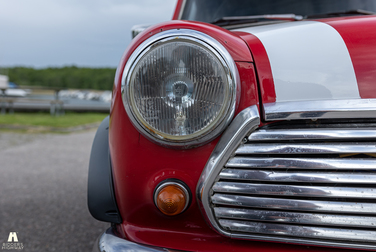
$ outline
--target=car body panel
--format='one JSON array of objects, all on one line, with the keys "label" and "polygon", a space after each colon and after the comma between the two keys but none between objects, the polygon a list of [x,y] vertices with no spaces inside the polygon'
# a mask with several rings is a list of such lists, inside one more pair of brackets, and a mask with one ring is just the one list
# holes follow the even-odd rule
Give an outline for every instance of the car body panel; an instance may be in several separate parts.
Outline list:
[{"label": "car body panel", "polygon": [[376,98],[376,53],[374,45],[376,41],[376,16],[367,17],[326,19],[318,21],[308,21],[292,22],[272,25],[238,29],[234,31],[247,42],[252,52],[260,81],[263,104],[277,102],[311,100],[347,99]]},{"label": "car body panel", "polygon": [[369,98],[376,98],[376,50],[375,46],[376,42],[376,16],[369,16],[365,17],[356,17],[337,19],[332,19],[322,20],[337,30],[341,35],[345,42],[352,60],[359,88],[360,97],[364,99]]},{"label": "car body panel", "polygon": [[[196,187],[197,182],[208,159],[219,138],[208,144],[197,148],[185,150],[184,151],[166,148],[151,142],[137,131],[132,124],[125,112],[119,90],[114,100],[110,124],[110,148],[114,171],[114,181],[117,201],[123,220],[130,221],[124,227],[130,226],[132,224],[141,226],[146,225],[150,226],[153,222],[161,218],[165,217],[158,211],[150,200],[153,196],[154,188],[162,181],[169,178],[183,179],[193,193]],[[242,95],[237,111],[241,111],[244,108],[258,104],[258,94],[254,69],[252,64],[247,62],[236,63],[241,78],[242,89],[249,90]],[[201,214],[198,210],[193,213],[198,216],[189,219],[197,220],[198,223],[185,224],[194,228],[198,227],[202,228],[207,226],[203,220]],[[156,230],[160,229],[158,220]],[[193,198],[192,205],[197,204]],[[176,227],[179,228],[180,224],[176,222]],[[134,209],[131,213],[128,209]],[[135,218],[138,214],[141,218]],[[148,216],[151,218],[144,218]]]},{"label": "car body panel", "polygon": [[[307,248],[302,246],[252,241],[235,240],[221,236],[209,227],[202,215],[195,196],[192,200],[191,206],[183,214],[173,217],[168,217],[159,212],[153,203],[153,193],[156,186],[162,181],[169,178],[181,179],[188,185],[190,190],[194,193],[203,168],[217,143],[218,139],[207,145],[194,149],[181,151],[181,150],[168,149],[151,142],[136,131],[126,115],[120,97],[118,97],[113,109],[110,125],[110,145],[113,167],[117,167],[113,170],[116,198],[123,222],[118,228],[118,232],[131,241],[142,244],[181,250],[196,251],[199,247],[199,251],[249,251],[250,246],[255,251],[301,251]],[[321,247],[310,247],[310,251],[334,251],[331,249],[325,249]]]},{"label": "car body panel", "polygon": [[350,56],[345,44],[337,31],[329,25],[322,22],[308,21],[302,21],[298,22],[287,22],[278,24],[263,26],[250,27],[237,30],[250,33],[258,37],[264,46],[268,56],[273,76],[277,102],[304,100],[339,99],[350,99],[359,98],[359,93],[355,75]]},{"label": "car body panel", "polygon": [[[158,184],[167,179],[176,179],[184,181],[194,196],[203,171],[222,136],[200,147],[182,150],[164,147],[151,141],[138,132],[127,115],[123,102],[122,78],[125,65],[136,48],[153,35],[167,30],[182,29],[194,30],[205,33],[220,42],[226,49],[234,60],[239,74],[241,91],[234,117],[253,105],[261,116],[260,127],[270,123],[264,112],[273,105],[283,102],[343,100],[349,99],[353,100],[376,98],[376,53],[375,49],[376,29],[376,21],[374,16],[361,18],[335,18],[316,21],[289,22],[262,27],[247,28],[230,31],[214,25],[199,22],[178,20],[184,1],[179,0],[172,21],[149,27],[135,38],[124,53],[116,73],[113,94],[109,127],[109,144],[116,202],[123,222],[116,226],[117,235],[137,243],[179,250],[198,251],[282,251],[340,251],[337,249],[312,246],[304,246],[261,241],[246,241],[223,236],[211,228],[206,221],[205,214],[201,212],[197,198],[193,197],[190,207],[180,215],[171,217],[162,214],[155,206],[153,200],[154,191]],[[293,85],[282,86],[282,95],[277,76],[273,67],[275,60],[270,50],[275,44],[274,55],[281,50],[291,50],[280,57],[279,66],[284,66],[284,60],[290,61],[291,72],[285,81],[293,82],[296,75],[300,77],[300,83],[312,81],[314,74],[305,74],[318,64],[317,72],[328,78],[318,86],[311,85],[309,90],[301,89],[305,94],[291,94],[298,87]],[[300,38],[295,27],[300,27],[306,34],[321,39],[316,43],[326,48],[324,52],[317,50],[318,54],[308,49],[303,53],[304,57],[299,59],[298,45],[310,42],[311,46],[315,46],[311,36],[297,42]],[[284,47],[279,47],[278,33],[270,32],[270,42],[261,34],[272,27],[279,28],[284,27],[292,36],[284,43]],[[347,82],[343,87],[340,80],[335,87],[327,87],[331,85],[330,78],[339,79]],[[328,31],[331,44],[325,42],[325,33],[320,33],[322,27]],[[335,64],[342,64],[342,69],[337,73]],[[330,93],[320,92],[316,89],[328,89]],[[332,69],[320,64],[325,61]],[[292,51],[296,56],[290,58]],[[272,118],[271,123],[278,119]],[[314,35],[309,31],[315,31]],[[336,58],[339,54],[342,58]]]}]

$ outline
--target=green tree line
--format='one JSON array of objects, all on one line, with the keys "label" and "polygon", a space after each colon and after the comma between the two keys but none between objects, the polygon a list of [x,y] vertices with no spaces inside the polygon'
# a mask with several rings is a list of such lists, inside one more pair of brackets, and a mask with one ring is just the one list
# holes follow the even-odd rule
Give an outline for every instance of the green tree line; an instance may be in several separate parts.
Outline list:
[{"label": "green tree line", "polygon": [[67,66],[69,67],[36,69],[27,67],[15,67],[4,69],[9,78],[9,81],[21,86],[36,86],[56,88],[88,89],[105,90],[111,90],[113,85],[116,68],[85,68],[73,66]]}]

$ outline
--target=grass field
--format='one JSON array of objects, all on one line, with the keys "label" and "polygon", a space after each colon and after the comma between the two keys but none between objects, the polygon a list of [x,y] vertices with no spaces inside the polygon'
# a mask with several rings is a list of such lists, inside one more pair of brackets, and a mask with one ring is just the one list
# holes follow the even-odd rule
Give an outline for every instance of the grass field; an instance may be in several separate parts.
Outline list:
[{"label": "grass field", "polygon": [[0,125],[5,126],[36,126],[58,128],[65,128],[72,127],[99,122],[100,122],[109,114],[101,113],[79,113],[67,112],[65,115],[56,117],[52,116],[48,113],[20,113],[8,114],[0,115]]}]

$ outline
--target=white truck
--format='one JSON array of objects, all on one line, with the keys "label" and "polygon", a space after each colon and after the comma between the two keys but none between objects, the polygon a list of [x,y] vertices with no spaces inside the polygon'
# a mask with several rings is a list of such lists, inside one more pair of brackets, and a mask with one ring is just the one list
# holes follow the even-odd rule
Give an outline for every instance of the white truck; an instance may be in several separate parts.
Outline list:
[{"label": "white truck", "polygon": [[4,75],[0,75],[0,89],[5,89],[9,88],[8,80],[9,80],[8,76]]}]

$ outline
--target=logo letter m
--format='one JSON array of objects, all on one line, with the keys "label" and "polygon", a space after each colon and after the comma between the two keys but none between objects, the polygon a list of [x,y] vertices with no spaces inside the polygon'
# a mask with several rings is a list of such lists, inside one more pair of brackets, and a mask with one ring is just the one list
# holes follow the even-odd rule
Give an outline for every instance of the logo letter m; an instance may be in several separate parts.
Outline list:
[{"label": "logo letter m", "polygon": [[8,239],[8,242],[18,242],[18,240],[16,232],[10,232]]}]

